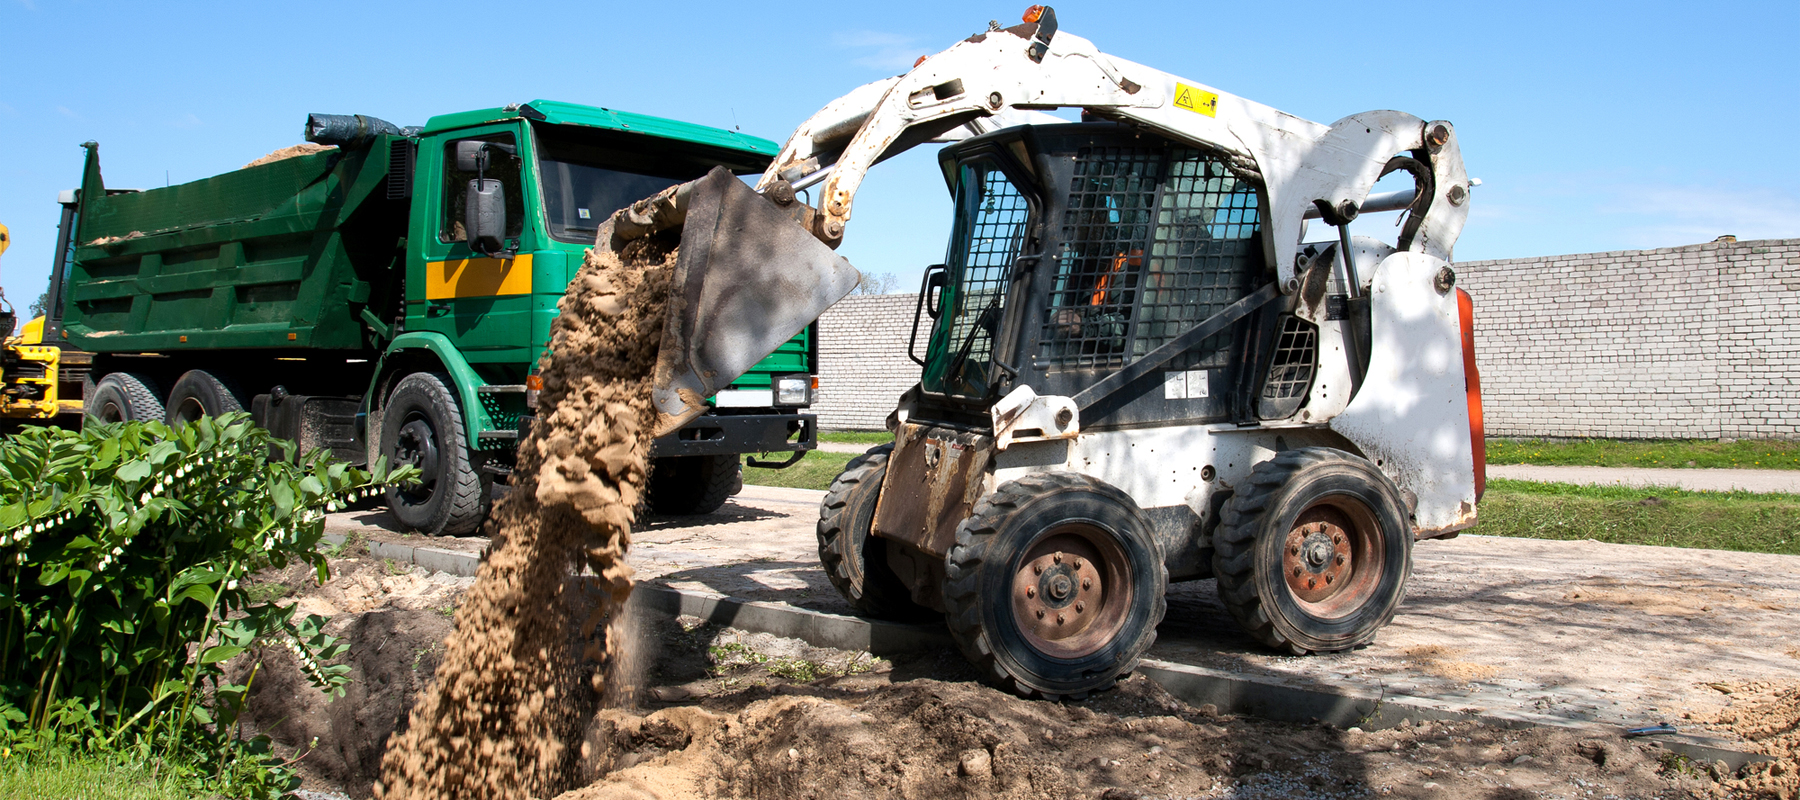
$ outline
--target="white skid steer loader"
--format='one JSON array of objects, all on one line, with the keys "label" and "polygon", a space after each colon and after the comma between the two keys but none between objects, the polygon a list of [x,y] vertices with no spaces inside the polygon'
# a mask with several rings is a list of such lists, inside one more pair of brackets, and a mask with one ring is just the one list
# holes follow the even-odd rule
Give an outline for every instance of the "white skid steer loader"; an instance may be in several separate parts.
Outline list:
[{"label": "white skid steer loader", "polygon": [[[710,284],[720,278],[710,259],[734,257],[754,271],[758,251],[737,241],[780,241],[780,260],[814,264],[800,317],[835,299],[853,271],[829,250],[842,239],[856,189],[872,164],[920,142],[949,141],[939,158],[957,209],[946,263],[927,269],[919,301],[931,335],[911,348],[923,376],[889,420],[896,439],[853,460],[825,497],[817,530],[822,563],[835,585],[861,613],[895,618],[942,612],[961,648],[991,682],[1026,695],[1075,698],[1109,687],[1133,668],[1155,637],[1168,581],[1216,577],[1223,605],[1261,643],[1297,654],[1339,651],[1369,643],[1403,600],[1415,539],[1449,536],[1474,524],[1484,481],[1482,433],[1469,295],[1456,288],[1450,261],[1471,197],[1453,126],[1393,111],[1372,111],[1319,125],[1195,82],[1101,53],[1087,40],[1057,30],[1053,10],[1034,6],[1021,26],[991,29],[920,61],[909,73],[862,87],[827,106],[794,133],[758,185],[674,190],[631,211],[645,230],[684,222],[681,261]],[[669,421],[685,417],[725,368],[708,368],[706,349],[752,364],[756,348],[721,348],[715,326],[733,319],[779,341],[747,307],[726,314],[693,297],[673,304],[656,398]],[[688,200],[711,193],[752,198],[713,204],[728,211],[753,205],[758,222],[696,221]],[[1403,211],[1393,244],[1351,233],[1359,213]],[[1377,180],[1397,170],[1411,177],[1413,189],[1370,195]],[[1309,219],[1336,228],[1336,243],[1303,245]],[[1033,112],[1081,107],[1080,124]]]}]

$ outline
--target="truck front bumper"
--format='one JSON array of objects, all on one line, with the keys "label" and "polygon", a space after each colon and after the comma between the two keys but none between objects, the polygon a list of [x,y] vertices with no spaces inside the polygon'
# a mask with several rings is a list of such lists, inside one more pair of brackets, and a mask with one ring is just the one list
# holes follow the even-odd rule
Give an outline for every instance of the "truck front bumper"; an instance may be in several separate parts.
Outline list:
[{"label": "truck front bumper", "polygon": [[655,440],[652,453],[657,457],[741,454],[748,453],[809,451],[817,447],[817,415],[811,414],[709,415],[695,419],[676,431]]}]

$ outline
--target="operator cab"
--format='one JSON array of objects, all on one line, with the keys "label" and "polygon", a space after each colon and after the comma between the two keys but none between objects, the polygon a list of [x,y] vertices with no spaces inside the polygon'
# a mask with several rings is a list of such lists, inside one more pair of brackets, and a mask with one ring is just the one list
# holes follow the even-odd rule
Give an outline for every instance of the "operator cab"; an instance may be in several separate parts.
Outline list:
[{"label": "operator cab", "polygon": [[[1238,173],[1220,156],[1115,122],[1013,127],[945,147],[939,158],[957,208],[946,264],[928,271],[921,304],[932,317],[920,393],[919,416],[980,425],[991,405],[1017,385],[1030,385],[1039,395],[1075,396],[1275,280],[1265,240],[1266,201],[1255,178]],[[1315,327],[1272,307],[1226,326],[1082,411],[1082,429],[1099,430],[1146,424],[1199,424],[1290,417],[1304,400],[1311,380]]]}]

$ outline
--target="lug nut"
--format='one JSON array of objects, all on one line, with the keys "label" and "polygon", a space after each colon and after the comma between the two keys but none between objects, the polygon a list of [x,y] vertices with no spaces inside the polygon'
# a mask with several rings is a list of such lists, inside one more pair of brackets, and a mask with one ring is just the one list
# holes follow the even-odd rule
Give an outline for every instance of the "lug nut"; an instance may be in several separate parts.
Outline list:
[{"label": "lug nut", "polygon": [[1033,566],[1034,574],[1039,574],[1041,575],[1044,569],[1041,564],[1034,564]]},{"label": "lug nut", "polygon": [[1301,547],[1297,544],[1290,547],[1290,555],[1298,555],[1301,551]]},{"label": "lug nut", "polygon": [[1063,555],[1060,551],[1053,554],[1053,561],[1058,564],[1062,563],[1063,559]]},{"label": "lug nut", "polygon": [[1034,598],[1037,593],[1035,587],[1027,587],[1026,594],[1028,598]]},{"label": "lug nut", "polygon": [[1329,573],[1325,574],[1325,580],[1328,585],[1332,583],[1333,579],[1333,575]]},{"label": "lug nut", "polygon": [[1081,613],[1085,611],[1085,602],[1078,602],[1076,605],[1076,612]]},{"label": "lug nut", "polygon": [[1065,615],[1059,612],[1056,618],[1056,623],[1060,625],[1065,623]]},{"label": "lug nut", "polygon": [[1303,569],[1299,566],[1295,566],[1293,570],[1294,577],[1300,577],[1303,573]]},{"label": "lug nut", "polygon": [[1039,609],[1035,612],[1037,618],[1042,619],[1045,615],[1045,610]]},{"label": "lug nut", "polygon": [[1346,556],[1340,554],[1337,555],[1335,560],[1336,564],[1341,565],[1345,564],[1347,560]]},{"label": "lug nut", "polygon": [[1334,544],[1341,544],[1345,541],[1341,534],[1334,534],[1332,538]]},{"label": "lug nut", "polygon": [[1083,566],[1083,562],[1081,558],[1077,557],[1072,560],[1072,567],[1077,570],[1081,569]]},{"label": "lug nut", "polygon": [[1091,579],[1087,578],[1083,578],[1081,585],[1083,590],[1087,590],[1091,588]]},{"label": "lug nut", "polygon": [[1315,578],[1308,578],[1308,589],[1315,588],[1317,583]]}]

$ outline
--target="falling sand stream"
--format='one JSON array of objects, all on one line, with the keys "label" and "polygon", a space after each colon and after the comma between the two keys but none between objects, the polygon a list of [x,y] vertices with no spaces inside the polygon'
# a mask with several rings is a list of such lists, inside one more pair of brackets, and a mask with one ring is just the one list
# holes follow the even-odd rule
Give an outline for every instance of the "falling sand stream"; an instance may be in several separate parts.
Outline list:
[{"label": "falling sand stream", "polygon": [[[605,665],[620,661],[619,636],[596,637],[600,624],[616,624],[631,587],[631,570],[624,561],[633,515],[645,489],[654,410],[650,392],[675,250],[672,237],[651,237],[608,248],[613,228],[609,222],[558,306],[549,353],[541,364],[540,419],[519,447],[512,492],[499,501],[486,527],[492,543],[472,590],[460,608],[433,686],[418,700],[406,728],[394,735],[383,758],[376,796],[388,800],[539,798],[557,795],[572,774],[583,725],[605,692]],[[585,564],[598,579],[584,582],[569,578]]]}]

